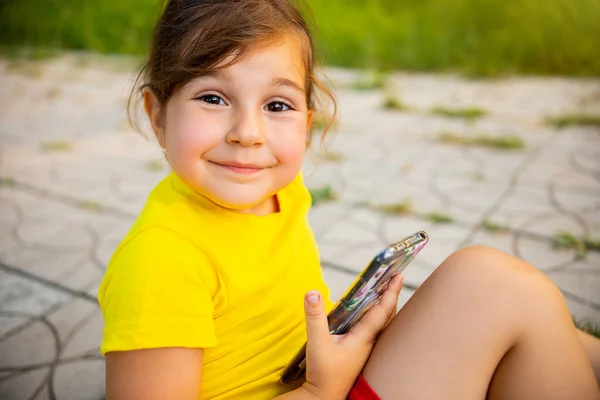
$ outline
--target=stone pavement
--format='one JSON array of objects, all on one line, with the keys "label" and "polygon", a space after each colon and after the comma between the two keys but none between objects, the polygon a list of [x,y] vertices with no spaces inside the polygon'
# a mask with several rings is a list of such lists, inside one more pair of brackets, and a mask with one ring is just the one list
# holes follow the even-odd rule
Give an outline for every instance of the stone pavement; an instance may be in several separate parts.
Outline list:
[{"label": "stone pavement", "polygon": [[[332,69],[327,72],[336,86],[342,113],[336,129],[328,139],[329,155],[310,152],[304,172],[308,187],[335,199],[315,205],[309,216],[322,252],[324,275],[337,299],[360,269],[386,244],[422,228],[431,235],[431,242],[408,269],[400,303],[404,303],[442,260],[459,247],[474,244],[490,245],[528,260],[546,273],[562,289],[574,317],[600,325],[600,251],[587,251],[580,238],[600,239],[600,130],[588,127],[555,128],[543,122],[547,116],[571,113],[600,113],[600,80],[519,78],[496,81],[467,81],[452,76],[396,74],[389,78],[386,90],[353,90],[357,72]],[[120,59],[72,55],[41,62],[0,61],[0,304],[0,399],[103,399],[104,363],[98,352],[103,322],[94,297],[107,261],[142,206],[150,189],[168,172],[156,145],[128,128],[123,102],[131,78],[130,65]],[[476,107],[488,112],[483,118],[469,120],[432,114],[433,107],[463,108]],[[521,138],[525,148],[512,150],[490,148],[481,136]],[[381,106],[386,91],[393,91],[410,109],[402,111],[384,110]],[[446,143],[438,138],[444,132]]]}]

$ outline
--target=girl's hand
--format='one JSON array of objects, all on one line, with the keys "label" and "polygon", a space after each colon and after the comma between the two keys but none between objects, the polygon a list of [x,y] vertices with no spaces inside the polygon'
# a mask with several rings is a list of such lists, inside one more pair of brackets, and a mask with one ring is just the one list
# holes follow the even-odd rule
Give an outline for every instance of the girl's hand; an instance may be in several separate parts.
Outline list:
[{"label": "girl's hand", "polygon": [[371,308],[351,330],[345,335],[330,335],[323,300],[318,292],[308,292],[305,297],[305,304],[307,335],[307,364],[306,381],[302,387],[319,400],[330,400],[345,399],[369,357],[378,335],[396,313],[396,306],[401,288],[403,279],[402,275],[396,275],[389,283],[379,303]]}]

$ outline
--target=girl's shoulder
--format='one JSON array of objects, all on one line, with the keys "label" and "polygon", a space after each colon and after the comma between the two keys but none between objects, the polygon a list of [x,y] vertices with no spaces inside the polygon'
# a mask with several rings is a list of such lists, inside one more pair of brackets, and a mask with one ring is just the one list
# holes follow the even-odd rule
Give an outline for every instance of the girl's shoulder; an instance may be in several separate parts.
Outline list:
[{"label": "girl's shoulder", "polygon": [[[131,233],[120,245],[109,263],[98,290],[97,296],[105,321],[105,325],[101,350],[102,354],[112,351],[122,351],[160,347],[193,347],[204,348],[216,345],[212,316],[216,312],[220,312],[227,303],[223,300],[226,294],[212,262],[201,250],[176,232],[159,226],[152,226]],[[164,326],[170,327],[166,332]]]},{"label": "girl's shoulder", "polygon": [[[197,240],[199,235],[194,233],[202,230],[202,216],[189,205],[187,199],[173,187],[173,180],[171,176],[167,176],[150,193],[144,206],[127,233],[115,250],[109,264],[127,248],[126,253],[137,259],[148,253],[170,253],[185,254],[196,257],[202,256],[206,257],[206,250],[201,241]],[[195,225],[196,231],[190,227]]]},{"label": "girl's shoulder", "polygon": [[188,194],[182,191],[178,186],[178,180],[172,173],[157,184],[147,197],[146,202],[132,225],[127,237],[132,237],[143,231],[153,228],[159,228],[171,231],[185,238],[189,233],[189,227],[191,224],[202,225],[203,214],[198,211],[198,207],[195,207]]}]

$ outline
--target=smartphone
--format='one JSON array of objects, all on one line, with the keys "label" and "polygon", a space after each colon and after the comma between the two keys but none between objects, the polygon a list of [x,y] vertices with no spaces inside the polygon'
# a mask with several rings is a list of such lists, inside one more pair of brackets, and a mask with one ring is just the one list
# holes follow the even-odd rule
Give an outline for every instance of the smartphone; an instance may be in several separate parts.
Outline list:
[{"label": "smartphone", "polygon": [[[385,289],[388,282],[397,274],[401,273],[422,249],[427,243],[429,239],[427,233],[420,231],[397,242],[388,246],[377,254],[360,274],[328,315],[330,334],[339,335],[347,333],[350,329],[373,305],[377,304]],[[289,383],[297,379],[305,372],[306,364],[306,343],[285,368],[280,379],[281,383]]]}]

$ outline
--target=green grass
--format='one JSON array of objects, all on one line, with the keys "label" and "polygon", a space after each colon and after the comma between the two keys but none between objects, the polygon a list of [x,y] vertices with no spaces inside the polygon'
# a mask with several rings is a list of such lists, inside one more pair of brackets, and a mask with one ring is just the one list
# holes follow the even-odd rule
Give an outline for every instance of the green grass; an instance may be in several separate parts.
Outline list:
[{"label": "green grass", "polygon": [[[494,76],[518,72],[526,74],[600,76],[600,57],[595,56],[600,43],[600,0],[516,0],[307,0],[313,11],[317,25],[316,38],[318,58],[331,65],[355,67],[386,71],[392,69],[458,72],[472,76]],[[62,0],[20,0],[0,2],[0,36],[4,45],[23,45],[33,49],[30,53],[44,53],[43,49],[63,48],[70,49],[87,49],[105,53],[145,54],[151,31],[160,10],[159,0],[102,1]]]},{"label": "green grass", "polygon": [[600,253],[600,239],[596,238],[588,238],[584,239],[584,244],[586,248],[587,249],[591,251],[599,251]]},{"label": "green grass", "polygon": [[328,185],[317,189],[308,189],[312,199],[312,205],[315,206],[319,204],[324,202],[336,200],[338,196],[334,192],[331,186]]},{"label": "green grass", "polygon": [[486,111],[475,107],[471,108],[452,108],[440,107],[436,107],[431,110],[432,114],[441,116],[449,118],[458,118],[470,120],[475,120],[482,117],[488,113]]},{"label": "green grass", "polygon": [[12,73],[24,76],[31,78],[42,78],[46,72],[43,67],[38,60],[19,58],[10,59],[6,66],[6,71]]},{"label": "green grass", "polygon": [[480,135],[473,137],[467,137],[448,132],[440,135],[437,138],[439,142],[449,144],[464,146],[471,146],[484,147],[505,150],[521,150],[526,147],[525,143],[520,137],[506,136],[493,137],[485,135]]},{"label": "green grass", "polygon": [[583,246],[583,241],[576,236],[571,233],[562,231],[557,233],[554,237],[553,242],[554,247],[558,249],[582,249],[584,245]]},{"label": "green grass", "polygon": [[146,162],[145,167],[147,170],[152,171],[163,171],[164,169],[164,161],[161,159],[154,159],[156,160],[151,160]]},{"label": "green grass", "polygon": [[100,211],[102,207],[101,206],[100,204],[94,201],[90,201],[86,200],[79,203],[79,208],[83,209],[96,212]]},{"label": "green grass", "polygon": [[[0,55],[1,55],[8,60],[15,62],[26,60],[44,60],[56,57],[56,56],[60,55],[60,50],[56,48],[38,47],[24,47],[6,46],[4,43],[0,45]],[[0,10],[2,10],[3,5],[0,4]],[[2,18],[1,14],[0,18]]]},{"label": "green grass", "polygon": [[571,126],[581,126],[600,127],[600,115],[578,114],[574,114],[570,115],[566,115],[549,117],[546,122],[550,125],[558,129],[565,128]]},{"label": "green grass", "polygon": [[485,173],[481,171],[475,171],[466,174],[474,181],[479,182],[483,182],[486,178]]},{"label": "green grass", "polygon": [[567,249],[576,250],[578,259],[582,259],[585,258],[587,253],[591,251],[600,252],[600,239],[589,237],[581,238],[569,232],[561,231],[556,233],[553,239],[552,244],[555,249]]},{"label": "green grass", "polygon": [[319,26],[317,42],[320,54],[324,54],[329,62],[335,65],[386,69],[399,69],[435,71],[445,70],[456,71],[473,76],[494,76],[517,72],[535,74],[573,75],[600,75],[600,58],[595,57],[596,49],[600,48],[600,2],[596,0],[523,0],[517,1],[489,0],[310,0]]},{"label": "green grass", "polygon": [[332,152],[325,150],[323,153],[323,159],[328,162],[335,162],[335,163],[339,162],[343,160],[343,155],[337,152]]},{"label": "green grass", "polygon": [[452,217],[446,214],[439,212],[432,212],[425,214],[421,217],[426,220],[427,220],[436,224],[446,224],[451,223],[455,220]]},{"label": "green grass", "polygon": [[590,322],[584,321],[580,321],[576,319],[574,319],[575,326],[579,329],[590,334],[591,335],[597,337],[595,338],[600,338],[600,328],[596,325]]},{"label": "green grass", "polygon": [[485,231],[492,233],[504,233],[508,231],[508,228],[492,221],[487,219],[482,222],[482,226]]},{"label": "green grass", "polygon": [[19,44],[36,49],[61,48],[83,50],[92,50],[102,53],[142,54],[146,52],[154,23],[159,14],[159,2],[154,0],[104,1],[61,0],[20,0],[0,3],[0,36],[5,44]]},{"label": "green grass", "polygon": [[368,73],[367,75],[360,78],[358,80],[351,84],[351,88],[360,91],[367,91],[385,89],[387,84],[387,75],[379,71]]},{"label": "green grass", "polygon": [[0,187],[12,187],[16,184],[15,183],[14,179],[9,177],[10,178],[0,178]]},{"label": "green grass", "polygon": [[70,142],[61,140],[53,140],[55,141],[50,141],[41,143],[40,147],[42,151],[47,152],[62,152],[69,151],[72,149],[72,145]]},{"label": "green grass", "polygon": [[396,203],[380,205],[375,208],[384,213],[394,215],[408,215],[413,213],[413,208],[412,199],[407,198],[400,202]]},{"label": "green grass", "polygon": [[585,259],[587,254],[586,248],[584,243],[581,239],[574,235],[568,232],[558,232],[553,239],[553,247],[558,250],[565,249],[569,249],[576,250],[576,259]]},{"label": "green grass", "polygon": [[45,92],[45,97],[48,99],[53,100],[58,98],[61,94],[61,90],[59,86],[50,86]]},{"label": "green grass", "polygon": [[383,109],[395,111],[404,111],[409,110],[409,107],[405,104],[396,96],[389,94],[384,98],[384,99],[381,105]]}]

